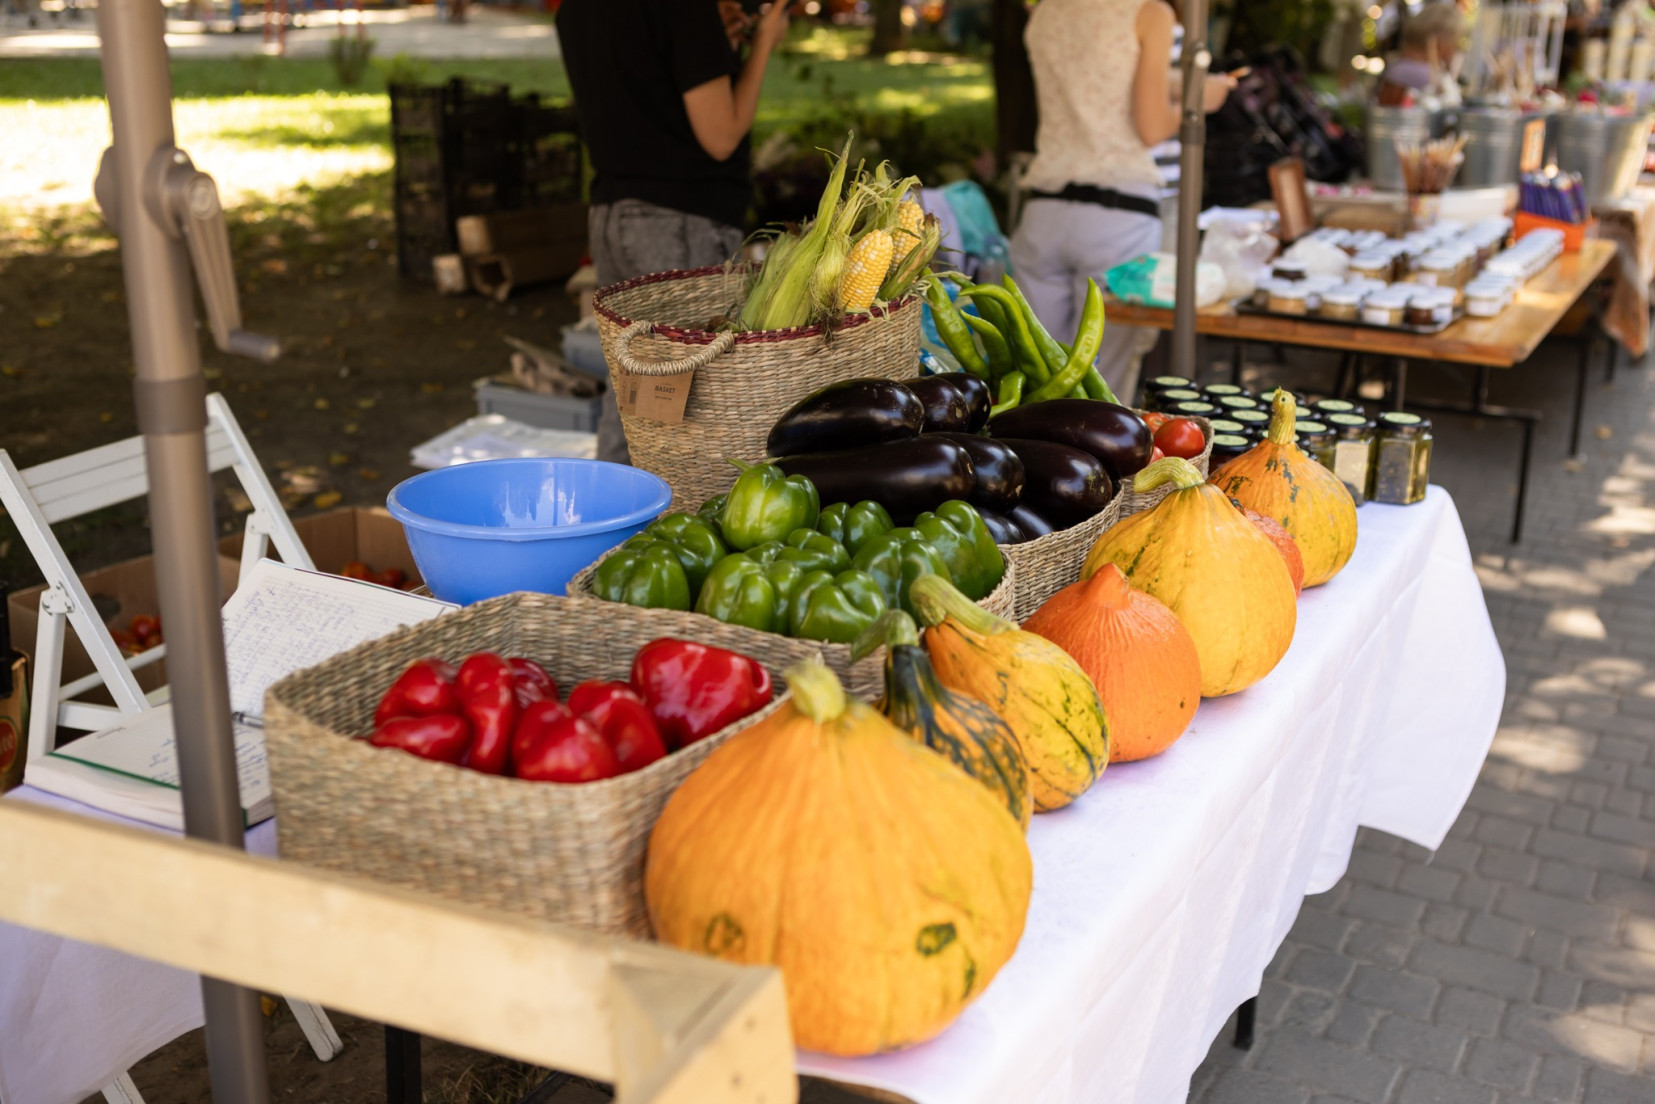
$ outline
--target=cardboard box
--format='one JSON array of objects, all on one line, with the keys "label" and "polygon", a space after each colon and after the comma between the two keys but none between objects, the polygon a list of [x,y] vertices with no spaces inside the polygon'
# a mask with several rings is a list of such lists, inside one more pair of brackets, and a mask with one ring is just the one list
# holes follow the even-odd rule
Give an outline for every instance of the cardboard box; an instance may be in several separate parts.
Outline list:
[{"label": "cardboard box", "polygon": [[[97,612],[112,632],[125,632],[134,616],[159,614],[159,608],[153,556],[146,556],[81,574],[80,580],[92,599]],[[10,594],[9,603],[12,647],[34,655],[39,622],[39,605],[45,584]],[[96,668],[71,625],[66,634],[61,682],[69,682],[92,673]],[[135,670],[135,679],[146,693],[166,684],[165,659]],[[228,598],[238,584],[239,564],[234,558],[219,557],[220,600]],[[78,699],[111,705],[113,699],[101,688]]]},{"label": "cardboard box", "polygon": [[[396,567],[405,573],[408,589],[421,584],[421,580],[401,526],[384,508],[344,507],[294,520],[294,528],[319,571],[338,575],[349,562],[361,562],[377,572]],[[221,554],[239,563],[245,534],[239,532],[220,541]],[[280,559],[273,543],[267,555]]]}]

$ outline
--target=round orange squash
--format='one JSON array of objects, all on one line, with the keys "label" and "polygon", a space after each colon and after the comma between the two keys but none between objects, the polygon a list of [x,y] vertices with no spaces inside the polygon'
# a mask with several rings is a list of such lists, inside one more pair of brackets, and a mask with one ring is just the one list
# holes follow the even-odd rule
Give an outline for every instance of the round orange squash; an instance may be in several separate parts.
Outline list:
[{"label": "round orange squash", "polygon": [[1192,637],[1199,660],[1202,696],[1221,696],[1243,690],[1268,674],[1290,647],[1296,622],[1296,597],[1288,569],[1275,544],[1243,516],[1217,487],[1205,481],[1187,460],[1171,457],[1154,462],[1135,477],[1134,488],[1143,493],[1170,482],[1175,489],[1152,509],[1133,515],[1103,533],[1091,548],[1082,571],[1085,579],[1113,562],[1137,588],[1160,600],[1179,618]]},{"label": "round orange squash", "polygon": [[869,1055],[915,1044],[941,1033],[982,990],[1017,947],[1032,889],[1032,862],[1020,825],[988,789],[864,704],[846,697],[833,673],[817,660],[787,671],[791,699],[713,752],[670,798],[651,834],[643,886],[654,931],[663,943],[738,963],[775,965],[783,974],[794,1040],[802,1047],[843,1056]]},{"label": "round orange squash", "polygon": [[1356,546],[1358,528],[1355,501],[1340,479],[1297,446],[1294,436],[1295,401],[1289,392],[1278,388],[1272,400],[1272,419],[1266,439],[1219,469],[1210,479],[1223,493],[1247,508],[1278,521],[1293,539],[1303,559],[1305,588],[1321,585],[1335,576],[1351,558]]},{"label": "round orange squash", "polygon": [[1283,558],[1293,582],[1296,594],[1302,592],[1304,575],[1303,559],[1291,535],[1274,519],[1265,516],[1236,503],[1246,518],[1275,544]]},{"label": "round orange squash", "polygon": [[1193,639],[1176,616],[1161,601],[1133,588],[1115,563],[1108,563],[1095,573],[1053,594],[1023,626],[1024,630],[1047,638],[1067,651],[1091,677],[1111,724],[1110,762],[1134,761],[1160,754],[1183,734],[1198,707],[1201,694],[1200,666]]}]

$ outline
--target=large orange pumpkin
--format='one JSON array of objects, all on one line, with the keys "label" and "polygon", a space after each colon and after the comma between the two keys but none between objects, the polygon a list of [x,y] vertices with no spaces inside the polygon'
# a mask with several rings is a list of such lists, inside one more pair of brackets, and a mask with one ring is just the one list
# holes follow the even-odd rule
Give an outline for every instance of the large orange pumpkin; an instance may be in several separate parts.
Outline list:
[{"label": "large orange pumpkin", "polygon": [[1304,576],[1304,566],[1302,556],[1290,534],[1276,520],[1236,503],[1246,518],[1275,544],[1288,569],[1296,594],[1302,592]]},{"label": "large orange pumpkin", "polygon": [[1108,563],[1095,573],[1053,594],[1023,626],[1024,630],[1045,637],[1062,647],[1091,677],[1110,722],[1110,762],[1134,761],[1161,753],[1183,734],[1198,707],[1201,694],[1200,666],[1193,640],[1178,618],[1161,601],[1133,588],[1115,563]]},{"label": "large orange pumpkin", "polygon": [[1294,435],[1296,405],[1291,393],[1278,388],[1272,402],[1272,416],[1266,439],[1219,469],[1210,479],[1223,493],[1247,508],[1279,521],[1295,543],[1303,559],[1305,588],[1321,585],[1336,575],[1350,559],[1356,547],[1358,528],[1355,501],[1340,479],[1297,446]]},{"label": "large orange pumpkin", "polygon": [[1022,932],[1032,887],[1032,863],[1020,825],[988,789],[862,703],[846,697],[831,670],[814,660],[786,672],[793,698],[713,752],[670,798],[650,837],[644,888],[654,931],[664,943],[735,962],[778,966],[783,974],[794,1038],[801,1047],[846,1056],[868,1055],[915,1044],[939,1034],[983,990],[1012,953]]},{"label": "large orange pumpkin", "polygon": [[1216,486],[1203,481],[1199,472],[1186,460],[1170,457],[1155,462],[1135,476],[1134,488],[1143,493],[1170,482],[1175,489],[1154,508],[1131,516],[1103,533],[1090,550],[1082,572],[1085,579],[1113,562],[1136,587],[1160,600],[1178,616],[1196,644],[1203,696],[1220,696],[1241,691],[1269,673],[1289,649],[1296,622],[1296,596],[1288,570],[1274,543],[1245,518]]}]

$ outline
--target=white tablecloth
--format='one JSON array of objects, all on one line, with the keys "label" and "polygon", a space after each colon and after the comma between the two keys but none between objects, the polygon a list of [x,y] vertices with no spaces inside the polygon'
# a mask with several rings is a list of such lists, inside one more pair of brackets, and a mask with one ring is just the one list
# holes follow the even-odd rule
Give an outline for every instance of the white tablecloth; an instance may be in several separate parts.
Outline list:
[{"label": "white tablecloth", "polygon": [[1065,811],[1035,816],[1029,835],[1036,870],[1032,906],[1018,951],[985,993],[942,1037],[908,1051],[855,1061],[802,1053],[800,1071],[897,1092],[923,1104],[1169,1104],[1186,1099],[1190,1078],[1235,1007],[1258,992],[1262,973],[1291,926],[1304,896],[1332,888],[1345,870],[1358,824],[1379,828],[1433,849],[1440,844],[1476,780],[1502,711],[1505,671],[1456,511],[1447,493],[1434,486],[1425,502],[1409,507],[1363,506],[1356,556],[1333,582],[1302,594],[1293,648],[1269,677],[1240,695],[1203,702],[1189,731],[1166,754],[1143,763],[1112,765],[1091,792]]},{"label": "white tablecloth", "polygon": [[[1029,836],[1035,859],[1035,894],[1021,946],[984,996],[940,1039],[906,1052],[858,1061],[800,1054],[800,1071],[896,1091],[924,1104],[1056,1104],[1168,1104],[1185,1099],[1189,1078],[1234,1007],[1257,992],[1262,972],[1290,927],[1304,895],[1329,889],[1343,874],[1357,826],[1365,824],[1435,848],[1467,797],[1494,733],[1503,700],[1504,670],[1456,512],[1446,493],[1433,487],[1425,503],[1405,508],[1364,506],[1357,554],[1338,579],[1301,597],[1294,647],[1271,677],[1239,696],[1204,702],[1189,732],[1167,754],[1145,763],[1112,766],[1094,790],[1066,811],[1035,817]],[[194,975],[0,924],[0,1098],[10,1104],[67,1104],[95,1091],[145,1054],[202,1022]],[[248,835],[251,850],[271,852],[275,827],[269,822]],[[83,809],[25,789],[14,796]]]}]

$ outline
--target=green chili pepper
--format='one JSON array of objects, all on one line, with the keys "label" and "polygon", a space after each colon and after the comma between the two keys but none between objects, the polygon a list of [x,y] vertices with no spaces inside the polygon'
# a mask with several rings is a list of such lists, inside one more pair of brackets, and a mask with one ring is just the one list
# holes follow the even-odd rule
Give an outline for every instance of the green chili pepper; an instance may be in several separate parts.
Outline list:
[{"label": "green chili pepper", "polygon": [[729,493],[721,518],[721,527],[725,543],[737,550],[746,550],[766,541],[781,540],[795,529],[815,527],[819,513],[819,499],[815,486],[804,476],[788,477],[778,466],[766,464],[745,465],[732,461],[742,472]]},{"label": "green chili pepper", "polygon": [[999,378],[995,404],[991,408],[991,417],[1020,406],[1026,378],[1022,372],[1011,372]]},{"label": "green chili pepper", "polygon": [[789,635],[798,638],[850,644],[886,611],[887,603],[877,581],[866,572],[852,569],[835,575],[827,571],[811,572],[801,579],[790,602]]},{"label": "green chili pepper", "polygon": [[978,284],[962,289],[961,294],[969,297],[980,306],[985,301],[995,302],[1005,320],[1004,330],[1014,352],[1018,367],[1032,380],[1043,384],[1050,374],[1030,331],[1027,318],[1017,300],[1008,292],[999,286]]},{"label": "green chili pepper", "polygon": [[1011,371],[1015,370],[1016,364],[1012,351],[1003,334],[991,321],[973,314],[961,314],[962,319],[982,340],[991,374],[994,378],[998,378]]},{"label": "green chili pepper", "polygon": [[1068,361],[1062,370],[1043,383],[1027,398],[1027,402],[1037,402],[1064,396],[1086,378],[1099,349],[1105,323],[1102,294],[1095,280],[1089,279],[1086,297],[1072,350]]},{"label": "green chili pepper", "polygon": [[909,590],[914,580],[927,573],[938,574],[951,579],[947,564],[935,549],[914,528],[897,528],[871,540],[858,552],[852,563],[854,569],[867,572],[877,582],[889,608],[901,608],[913,614],[909,599]]},{"label": "green chili pepper", "polygon": [[854,556],[869,540],[894,528],[894,522],[882,504],[871,500],[865,500],[854,504],[836,503],[821,510],[816,530],[835,540],[844,547],[849,555]]},{"label": "green chili pepper", "polygon": [[845,571],[849,566],[849,554],[842,543],[830,536],[816,530],[800,528],[790,533],[778,555],[779,559],[798,563],[808,571],[823,570],[833,572]]},{"label": "green chili pepper", "polygon": [[1035,345],[1051,373],[1057,371],[1068,361],[1068,351],[1046,329],[1040,321],[1015,280],[1007,273],[1000,282],[1013,297],[1024,314]]},{"label": "green chili pepper", "polygon": [[935,549],[948,566],[955,586],[975,602],[984,598],[999,585],[1005,570],[1004,557],[976,509],[964,501],[950,499],[933,512],[921,513],[911,526]]},{"label": "green chili pepper", "polygon": [[964,370],[985,380],[991,378],[987,362],[977,347],[971,331],[939,280],[930,280],[926,295],[937,330],[944,343]]},{"label": "green chili pepper", "polygon": [[639,544],[629,542],[606,557],[594,574],[593,588],[598,597],[641,607],[686,610],[691,609],[691,589],[677,549],[666,542],[651,539]]},{"label": "green chili pepper", "polygon": [[710,570],[729,552],[715,524],[693,514],[671,514],[649,525],[644,531],[625,542],[624,547],[655,541],[667,544],[674,549],[688,579],[692,603]]}]

